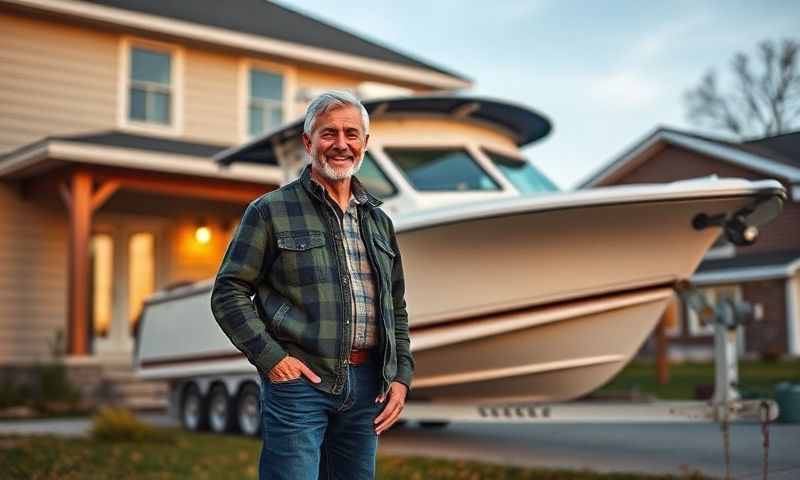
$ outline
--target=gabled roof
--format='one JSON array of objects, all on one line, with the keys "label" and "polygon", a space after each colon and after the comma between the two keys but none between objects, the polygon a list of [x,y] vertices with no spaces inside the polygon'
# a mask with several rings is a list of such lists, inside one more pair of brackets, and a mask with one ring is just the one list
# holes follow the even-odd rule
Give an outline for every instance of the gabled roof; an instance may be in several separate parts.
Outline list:
[{"label": "gabled roof", "polygon": [[746,141],[740,146],[743,148],[757,149],[759,151],[767,152],[767,155],[774,159],[790,165],[800,167],[800,131],[797,131],[765,138]]},{"label": "gabled roof", "polygon": [[311,17],[266,0],[236,0],[232,1],[204,0],[83,0],[92,3],[180,20],[307,45],[350,53],[357,55],[401,64],[429,69],[467,80],[463,76],[408,55]]},{"label": "gabled roof", "polygon": [[472,81],[462,75],[435,65],[327,23],[265,0],[68,0],[0,0],[0,5],[40,15],[54,15],[86,23],[128,31],[152,33],[169,38],[181,38],[196,43],[267,55],[274,58],[364,74],[421,86],[436,90],[451,90],[471,87]]},{"label": "gabled roof", "polygon": [[793,183],[800,183],[800,155],[793,154],[800,142],[800,132],[793,133],[740,143],[665,127],[658,127],[638,142],[607,164],[596,171],[579,184],[577,188],[587,188],[595,186],[624,168],[629,168],[647,161],[657,145],[665,143],[676,145],[755,171],[781,178]]}]

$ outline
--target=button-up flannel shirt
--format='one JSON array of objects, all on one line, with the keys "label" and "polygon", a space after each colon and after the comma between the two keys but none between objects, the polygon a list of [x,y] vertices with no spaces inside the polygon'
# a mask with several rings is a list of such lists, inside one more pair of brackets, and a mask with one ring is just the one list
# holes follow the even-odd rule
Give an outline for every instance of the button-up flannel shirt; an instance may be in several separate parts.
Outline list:
[{"label": "button-up flannel shirt", "polygon": [[352,315],[354,324],[352,347],[358,349],[372,349],[376,344],[375,284],[373,271],[368,258],[368,254],[360,231],[357,206],[359,202],[351,192],[347,210],[343,212],[331,197],[326,197],[327,201],[336,209],[342,226],[352,289],[353,301]]}]

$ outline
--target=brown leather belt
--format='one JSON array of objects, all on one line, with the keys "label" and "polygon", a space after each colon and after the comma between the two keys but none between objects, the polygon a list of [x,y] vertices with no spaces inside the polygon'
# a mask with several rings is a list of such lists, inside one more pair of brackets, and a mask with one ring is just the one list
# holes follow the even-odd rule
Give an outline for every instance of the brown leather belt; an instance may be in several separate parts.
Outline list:
[{"label": "brown leather belt", "polygon": [[349,359],[349,363],[352,365],[360,365],[368,361],[370,357],[371,350],[363,350],[353,348],[351,351]]}]

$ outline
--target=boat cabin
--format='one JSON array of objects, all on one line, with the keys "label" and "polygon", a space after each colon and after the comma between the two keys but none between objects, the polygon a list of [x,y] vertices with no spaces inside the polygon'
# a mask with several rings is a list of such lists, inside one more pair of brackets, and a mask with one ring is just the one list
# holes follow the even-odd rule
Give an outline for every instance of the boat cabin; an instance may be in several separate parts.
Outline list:
[{"label": "boat cabin", "polygon": [[[385,210],[391,215],[451,204],[557,191],[556,185],[532,165],[521,153],[520,147],[546,136],[551,129],[550,122],[540,114],[529,109],[502,102],[470,97],[408,97],[364,102],[370,114],[370,134],[369,147],[357,176],[373,194],[383,200]],[[302,119],[239,146],[222,152],[214,157],[222,165],[241,162],[280,166],[287,182],[297,177],[306,160],[301,138]]]}]

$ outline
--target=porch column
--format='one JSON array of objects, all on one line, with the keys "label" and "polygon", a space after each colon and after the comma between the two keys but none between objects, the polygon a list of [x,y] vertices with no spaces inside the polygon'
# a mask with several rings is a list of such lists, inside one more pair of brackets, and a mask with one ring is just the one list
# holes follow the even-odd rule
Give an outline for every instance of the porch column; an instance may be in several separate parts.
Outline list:
[{"label": "porch column", "polygon": [[90,173],[85,171],[76,171],[68,179],[70,187],[67,193],[62,185],[61,193],[69,212],[69,247],[67,259],[68,265],[68,284],[67,355],[85,355],[89,353],[88,337],[89,321],[89,293],[88,289],[89,261],[89,250],[92,210],[92,177]]}]

